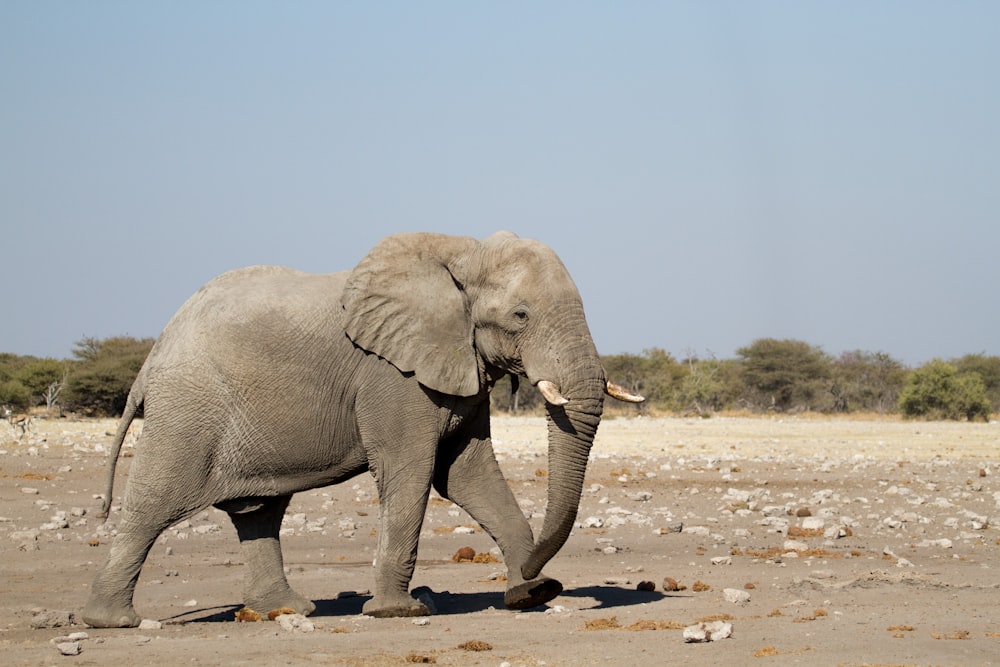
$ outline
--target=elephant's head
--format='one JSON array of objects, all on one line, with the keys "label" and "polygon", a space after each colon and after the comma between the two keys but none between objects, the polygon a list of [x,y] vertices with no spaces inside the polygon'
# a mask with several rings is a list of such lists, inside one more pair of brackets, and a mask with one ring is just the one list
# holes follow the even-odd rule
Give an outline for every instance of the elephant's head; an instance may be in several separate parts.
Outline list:
[{"label": "elephant's head", "polygon": [[585,316],[579,292],[558,256],[542,243],[501,232],[481,241],[470,238],[423,233],[392,236],[381,241],[350,275],[343,296],[347,334],[359,347],[383,357],[403,372],[412,372],[425,387],[454,396],[473,396],[484,390],[486,384],[505,372],[525,377],[540,390],[547,402],[549,441],[549,480],[547,513],[541,533],[522,575],[531,580],[567,540],[576,517],[589,452],[602,412],[605,392],[624,400],[642,401],[606,380]]}]

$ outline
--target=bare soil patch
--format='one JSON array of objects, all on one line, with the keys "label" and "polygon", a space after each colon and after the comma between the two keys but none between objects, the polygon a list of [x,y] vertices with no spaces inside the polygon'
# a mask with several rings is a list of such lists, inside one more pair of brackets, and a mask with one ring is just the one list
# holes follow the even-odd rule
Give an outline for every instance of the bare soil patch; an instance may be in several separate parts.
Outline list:
[{"label": "bare soil patch", "polygon": [[[138,584],[136,606],[142,617],[160,622],[145,629],[99,630],[78,626],[55,627],[59,613],[81,609],[97,565],[106,555],[117,514],[104,527],[96,517],[113,421],[38,420],[21,440],[11,430],[0,430],[0,644],[6,665],[101,664],[475,665],[792,664],[990,665],[1000,656],[1000,425],[872,420],[730,418],[694,419],[606,418],[596,439],[574,534],[545,571],[563,582],[566,591],[546,607],[516,613],[503,609],[504,569],[492,542],[463,511],[438,498],[429,504],[413,586],[433,601],[437,614],[424,619],[372,619],[359,614],[371,583],[378,511],[375,488],[368,476],[296,496],[285,518],[283,542],[290,581],[318,602],[312,627],[266,620],[237,623],[243,574],[235,532],[224,513],[211,509],[167,531],[155,545]],[[494,420],[495,448],[512,488],[537,529],[544,515],[547,478],[544,419],[499,417]],[[689,624],[731,623],[733,636],[709,643],[686,643],[681,633]],[[123,490],[134,442],[131,435],[121,460],[116,495]],[[78,655],[61,655],[58,645],[77,644]]]}]

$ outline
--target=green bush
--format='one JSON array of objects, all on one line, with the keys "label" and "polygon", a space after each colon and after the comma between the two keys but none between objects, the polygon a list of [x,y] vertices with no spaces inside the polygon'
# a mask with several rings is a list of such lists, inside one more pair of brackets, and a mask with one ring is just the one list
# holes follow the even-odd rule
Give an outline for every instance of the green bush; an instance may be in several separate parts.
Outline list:
[{"label": "green bush", "polygon": [[773,409],[778,411],[801,410],[822,410],[832,407],[832,398],[828,390],[828,379],[831,373],[829,357],[820,349],[801,341],[763,338],[735,351],[743,359],[744,379],[747,390],[747,400],[758,409]]},{"label": "green bush", "polygon": [[900,409],[905,417],[916,418],[966,420],[972,421],[978,418],[989,419],[991,408],[982,379],[977,373],[958,374],[956,367],[939,359],[934,359],[920,368],[913,371],[900,397]]},{"label": "green bush", "polygon": [[153,344],[153,339],[137,339],[129,337],[114,337],[102,340],[87,338],[77,342],[73,354],[77,359],[68,377],[63,399],[67,408],[91,415],[118,415],[124,408],[129,390]]}]

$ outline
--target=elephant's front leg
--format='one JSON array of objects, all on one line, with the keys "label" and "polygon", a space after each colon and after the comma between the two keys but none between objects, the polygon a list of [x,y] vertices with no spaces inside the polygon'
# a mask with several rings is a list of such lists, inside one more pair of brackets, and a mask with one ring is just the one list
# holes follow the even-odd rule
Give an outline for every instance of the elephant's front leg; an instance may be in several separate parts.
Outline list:
[{"label": "elephant's front leg", "polygon": [[435,487],[441,495],[453,501],[470,514],[496,542],[502,551],[508,570],[508,581],[504,599],[505,606],[511,609],[524,609],[544,604],[559,595],[564,589],[559,581],[541,575],[527,582],[522,575],[522,568],[534,546],[532,530],[509,487],[494,456],[490,439],[486,436],[442,449],[435,478]]},{"label": "elephant's front leg", "polygon": [[434,447],[402,449],[405,445],[396,445],[391,455],[385,455],[385,447],[379,447],[373,467],[379,494],[380,526],[375,561],[375,585],[373,597],[363,605],[363,614],[376,617],[424,616],[431,614],[427,606],[409,595],[409,586],[415,568],[419,536],[427,504],[434,464]]},{"label": "elephant's front leg", "polygon": [[288,607],[306,616],[315,610],[315,604],[291,588],[285,578],[279,535],[284,513],[291,499],[291,495],[272,498],[247,499],[245,503],[235,502],[223,503],[218,507],[227,511],[237,531],[245,564],[243,601],[244,605],[261,613]]}]

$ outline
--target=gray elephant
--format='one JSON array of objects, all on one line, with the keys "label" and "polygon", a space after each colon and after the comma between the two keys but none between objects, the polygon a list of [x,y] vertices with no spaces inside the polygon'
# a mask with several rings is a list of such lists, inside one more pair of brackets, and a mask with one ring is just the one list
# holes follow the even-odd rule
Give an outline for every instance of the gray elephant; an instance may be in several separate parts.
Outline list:
[{"label": "gray elephant", "polygon": [[[228,272],[205,285],[182,306],[165,328],[133,383],[110,457],[104,513],[110,509],[116,460],[127,429],[141,405],[146,418],[125,490],[118,530],[107,560],[96,576],[81,618],[93,627],[130,627],[141,622],[131,602],[140,570],[154,541],[169,526],[212,505],[228,513],[235,526],[245,564],[244,605],[262,612],[285,607],[309,614],[315,604],[290,588],[284,574],[278,533],[283,515],[293,493],[345,481],[367,470],[375,477],[380,503],[373,597],[364,604],[363,613],[379,617],[425,615],[429,609],[408,594],[430,487],[468,512],[499,545],[509,572],[504,605],[515,610],[543,604],[562,592],[561,584],[540,572],[566,541],[575,520],[589,452],[601,416],[605,392],[630,402],[643,400],[606,380],[575,284],[553,250],[538,242],[502,232],[483,240],[417,232],[384,238],[351,272],[317,275],[267,265]],[[495,459],[490,438],[489,391],[504,374],[527,377],[547,401],[549,462],[548,509],[537,542]]]}]

